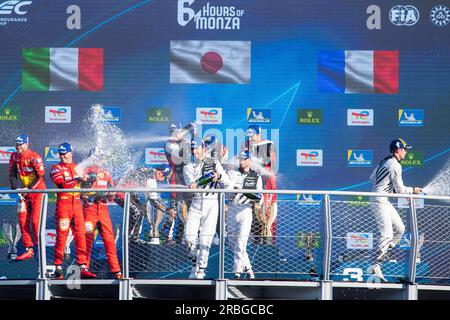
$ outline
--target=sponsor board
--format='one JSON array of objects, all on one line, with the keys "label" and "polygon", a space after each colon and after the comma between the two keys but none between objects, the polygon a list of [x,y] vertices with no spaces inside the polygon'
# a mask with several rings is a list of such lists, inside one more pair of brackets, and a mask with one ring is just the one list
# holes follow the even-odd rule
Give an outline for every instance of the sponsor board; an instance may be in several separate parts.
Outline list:
[{"label": "sponsor board", "polygon": [[357,233],[351,232],[353,233],[347,233],[347,249],[373,249],[373,234],[371,233]]},{"label": "sponsor board", "polygon": [[350,126],[373,126],[374,124],[374,113],[373,109],[347,109],[347,125]]},{"label": "sponsor board", "polygon": [[[16,205],[18,200],[18,195],[16,194],[0,194],[0,205]],[[5,187],[0,187],[0,190],[9,190],[9,188]]]},{"label": "sponsor board", "polygon": [[255,123],[270,124],[271,122],[271,110],[269,109],[263,109],[247,108],[247,119],[248,123]]},{"label": "sponsor board", "polygon": [[101,120],[101,121],[106,122],[117,124],[119,124],[121,120],[121,108],[119,107],[111,106],[113,107],[106,106],[101,108],[103,109],[103,117]]},{"label": "sponsor board", "polygon": [[358,150],[350,149],[352,150],[348,150],[347,155],[348,167],[372,167],[373,161],[373,154],[372,150]]},{"label": "sponsor board", "polygon": [[45,163],[53,163],[53,164],[61,162],[58,151],[58,147],[45,147],[44,154],[44,159]]},{"label": "sponsor board", "polygon": [[196,119],[198,124],[222,124],[222,108],[197,108],[196,111]]},{"label": "sponsor board", "polygon": [[56,243],[56,229],[46,229],[45,238],[46,247],[47,246],[54,247]]},{"label": "sponsor board", "polygon": [[45,109],[45,123],[71,123],[71,107],[69,106],[46,106]]},{"label": "sponsor board", "polygon": [[171,110],[168,108],[151,108],[147,109],[147,121],[150,122],[169,122],[171,117]]},{"label": "sponsor board", "polygon": [[315,149],[298,149],[297,152],[297,166],[322,166],[323,164],[323,150]]},{"label": "sponsor board", "polygon": [[300,125],[318,125],[322,124],[322,110],[320,109],[298,109],[298,113],[297,122]]},{"label": "sponsor board", "polygon": [[6,164],[9,163],[10,158],[12,154],[12,153],[16,152],[16,149],[13,147],[0,147],[0,163]]},{"label": "sponsor board", "polygon": [[145,164],[148,165],[162,164],[166,164],[168,163],[167,159],[165,155],[165,150],[160,148],[146,148],[145,151]]},{"label": "sponsor board", "polygon": [[321,195],[304,194],[300,194],[296,196],[298,204],[304,206],[320,206],[321,204]]},{"label": "sponsor board", "polygon": [[19,121],[21,117],[20,110],[20,108],[18,107],[0,107],[0,121],[5,123],[10,122],[12,122]]},{"label": "sponsor board", "polygon": [[401,165],[404,166],[418,167],[423,165],[424,157],[424,153],[420,151],[408,151],[408,152],[403,160],[400,161]]},{"label": "sponsor board", "polygon": [[399,109],[398,114],[398,125],[401,127],[423,127],[424,123],[424,110],[422,109]]},{"label": "sponsor board", "polygon": [[[398,208],[409,208],[410,203],[410,199],[408,198],[398,198]],[[416,209],[420,209],[424,208],[424,199],[414,199]]]}]

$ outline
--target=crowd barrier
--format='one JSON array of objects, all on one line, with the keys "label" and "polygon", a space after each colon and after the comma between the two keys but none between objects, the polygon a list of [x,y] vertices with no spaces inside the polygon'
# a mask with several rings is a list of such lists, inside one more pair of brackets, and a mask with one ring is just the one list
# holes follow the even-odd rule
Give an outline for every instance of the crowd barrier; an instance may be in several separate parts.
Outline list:
[{"label": "crowd barrier", "polygon": [[[64,192],[125,192],[124,208],[110,204],[109,209],[113,223],[118,254],[124,276],[124,280],[115,280],[109,271],[101,238],[96,234],[92,254],[90,270],[98,274],[98,279],[78,282],[82,284],[109,286],[118,283],[120,299],[131,299],[140,295],[135,289],[146,284],[161,285],[165,284],[197,286],[214,285],[214,299],[239,298],[239,293],[231,292],[240,285],[250,286],[298,286],[318,288],[317,299],[331,299],[333,287],[400,288],[405,292],[407,298],[417,298],[417,289],[431,287],[441,290],[450,290],[450,241],[449,237],[450,215],[450,196],[391,194],[389,199],[399,213],[405,226],[405,231],[401,240],[393,250],[391,258],[383,263],[383,271],[388,283],[382,283],[369,272],[373,264],[380,235],[371,206],[370,197],[387,195],[368,192],[354,192],[307,190],[264,190],[262,194],[278,194],[275,227],[271,229],[267,222],[267,214],[261,206],[253,209],[253,222],[247,245],[247,251],[256,279],[249,279],[247,274],[243,274],[240,280],[234,279],[232,246],[239,238],[228,229],[227,217],[240,207],[230,204],[230,196],[247,190],[233,190],[219,189],[206,191],[218,194],[217,200],[219,209],[217,227],[203,236],[213,238],[204,280],[188,280],[192,265],[189,259],[183,229],[187,214],[180,209],[176,230],[162,227],[170,220],[167,213],[158,212],[151,206],[147,206],[146,218],[140,230],[141,242],[131,241],[128,236],[130,232],[130,195],[139,195],[144,199],[149,192],[190,194],[206,192],[202,189],[83,189],[63,190]],[[73,285],[78,279],[71,277],[75,262],[74,242],[69,236],[64,267],[67,272],[66,280],[51,280],[49,275],[54,271],[53,254],[56,231],[54,215],[55,195],[62,190],[50,189],[42,191],[27,191],[0,190],[1,199],[14,199],[14,193],[44,193],[40,224],[38,253],[34,259],[18,262],[13,260],[15,254],[23,252],[14,201],[8,206],[2,206],[2,236],[0,240],[0,290],[7,285],[36,285],[36,299],[50,299],[53,295],[50,286],[58,284]]]}]

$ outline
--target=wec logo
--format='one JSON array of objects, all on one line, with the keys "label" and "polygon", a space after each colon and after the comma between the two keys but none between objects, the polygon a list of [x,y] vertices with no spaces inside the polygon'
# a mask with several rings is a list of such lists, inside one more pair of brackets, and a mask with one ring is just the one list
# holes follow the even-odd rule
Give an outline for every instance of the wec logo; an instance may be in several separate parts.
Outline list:
[{"label": "wec logo", "polygon": [[32,1],[6,1],[0,4],[0,14],[3,14],[8,15],[14,12],[15,14],[19,15],[23,15],[27,13],[27,11],[22,10],[22,7],[27,6],[32,4]]}]

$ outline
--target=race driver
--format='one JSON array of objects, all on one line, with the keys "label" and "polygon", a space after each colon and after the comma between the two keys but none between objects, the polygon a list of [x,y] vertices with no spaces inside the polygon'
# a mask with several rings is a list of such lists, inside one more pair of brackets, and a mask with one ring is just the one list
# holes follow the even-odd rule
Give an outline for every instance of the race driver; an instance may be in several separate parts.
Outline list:
[{"label": "race driver", "polygon": [[[11,188],[13,190],[21,188],[34,190],[39,189],[45,189],[46,187],[43,177],[45,173],[42,157],[37,153],[33,151],[29,148],[29,137],[25,134],[21,134],[15,138],[16,152],[12,153],[9,162],[9,176]],[[22,235],[22,241],[26,251],[14,260],[20,261],[33,258],[34,254],[34,245],[38,246],[38,240],[39,222],[43,195],[40,193],[29,193],[25,194],[19,194],[19,200],[18,213],[19,223]],[[21,185],[19,187],[19,180]]]},{"label": "race driver", "polygon": [[[54,279],[63,280],[64,276],[62,266],[67,237],[69,232],[69,228],[72,228],[75,240],[76,259],[77,265],[81,267],[80,274],[81,278],[96,278],[95,274],[88,271],[86,264],[88,263],[86,249],[86,232],[80,196],[80,192],[71,192],[69,193],[58,193],[57,197],[55,217],[56,221],[56,238],[54,260],[55,270]],[[58,189],[78,189],[82,181],[86,182],[87,179],[77,174],[73,160],[73,148],[70,143],[64,142],[57,148],[61,162],[52,166],[50,172],[51,179]]]},{"label": "race driver", "polygon": [[[382,272],[381,264],[388,256],[391,249],[400,241],[405,229],[405,227],[398,213],[387,197],[371,197],[371,209],[375,217],[380,234],[379,242],[377,247],[376,260],[371,272],[385,282],[387,281]],[[411,148],[404,139],[399,138],[392,141],[389,146],[391,154],[382,160],[375,169],[370,177],[373,186],[371,192],[386,193],[419,194],[423,190],[418,187],[407,187],[403,184],[402,173],[402,169],[400,161],[404,159],[407,153],[407,149]]]}]

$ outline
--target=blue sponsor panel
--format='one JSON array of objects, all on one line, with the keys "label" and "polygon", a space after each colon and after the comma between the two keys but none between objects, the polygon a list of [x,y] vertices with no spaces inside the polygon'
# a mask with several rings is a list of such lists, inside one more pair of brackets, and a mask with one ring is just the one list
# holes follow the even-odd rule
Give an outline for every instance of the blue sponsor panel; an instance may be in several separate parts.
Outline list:
[{"label": "blue sponsor panel", "polygon": [[271,122],[271,110],[269,109],[263,109],[247,108],[247,122],[249,123],[270,124]]},{"label": "blue sponsor panel", "polygon": [[401,127],[423,127],[424,125],[424,109],[399,109],[398,118],[398,125]]},{"label": "blue sponsor panel", "polygon": [[106,106],[101,108],[103,108],[104,115],[103,120],[105,122],[116,124],[122,123],[121,122],[121,109],[120,107],[112,106]]},{"label": "blue sponsor panel", "polygon": [[356,150],[352,149],[354,150],[348,150],[347,154],[348,166],[351,167],[372,167],[373,163],[373,151],[371,150]]}]

